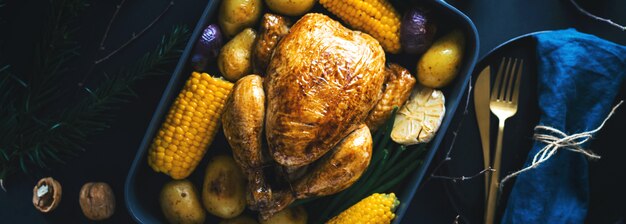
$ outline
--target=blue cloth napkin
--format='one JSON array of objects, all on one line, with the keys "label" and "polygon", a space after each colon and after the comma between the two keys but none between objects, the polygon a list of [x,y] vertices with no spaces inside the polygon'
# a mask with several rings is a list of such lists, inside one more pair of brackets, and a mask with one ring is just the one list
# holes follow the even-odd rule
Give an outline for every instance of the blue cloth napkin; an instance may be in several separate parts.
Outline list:
[{"label": "blue cloth napkin", "polygon": [[[614,99],[626,74],[626,46],[619,45],[588,34],[581,33],[573,29],[568,29],[537,34],[535,37],[537,41],[539,107],[541,111],[540,124],[556,128],[568,134],[578,133],[594,129],[601,124],[614,105]],[[583,223],[587,213],[589,198],[588,160],[584,155],[567,150],[560,149],[554,156],[534,169],[518,175],[510,195],[502,223]],[[528,166],[532,163],[533,157],[545,144],[536,141],[529,154],[524,166]],[[593,150],[601,155],[601,150]]]}]

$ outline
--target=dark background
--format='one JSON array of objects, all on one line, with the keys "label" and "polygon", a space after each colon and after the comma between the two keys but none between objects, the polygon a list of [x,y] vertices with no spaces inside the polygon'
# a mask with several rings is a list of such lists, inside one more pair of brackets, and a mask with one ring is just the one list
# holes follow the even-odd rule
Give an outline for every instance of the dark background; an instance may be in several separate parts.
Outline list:
[{"label": "dark background", "polygon": [[[63,165],[55,166],[50,169],[26,175],[16,175],[6,181],[7,192],[0,192],[0,223],[47,223],[88,222],[83,216],[78,205],[78,193],[84,182],[99,181],[110,183],[117,197],[117,207],[115,215],[106,222],[113,223],[128,223],[132,221],[124,205],[123,188],[126,174],[169,77],[162,76],[143,80],[134,87],[139,97],[115,112],[117,117],[109,129],[93,138],[85,153]],[[583,32],[590,33],[621,44],[626,44],[626,32],[581,15],[568,0],[464,0],[450,2],[470,17],[478,28],[480,39],[480,55],[484,54],[501,43],[519,35],[535,31],[573,27]],[[4,9],[0,8],[0,18],[5,21],[0,26],[0,33],[10,44],[2,54],[11,56],[11,62],[23,67],[32,56],[33,42],[41,32],[40,19],[45,14],[47,1],[8,1]],[[589,218],[592,223],[615,223],[625,215],[625,201],[621,179],[626,170],[618,157],[610,158],[603,154],[603,160],[592,165],[592,198]],[[166,33],[176,24],[186,24],[193,29],[207,1],[178,1],[156,25],[135,42],[95,71],[112,71],[133,61],[147,51],[152,50],[162,35]],[[76,61],[78,74],[89,69],[87,64],[95,58],[101,37],[118,1],[101,1],[93,1],[80,18],[81,29],[75,34],[82,45],[80,59]],[[443,190],[443,182],[439,180],[430,180],[419,190],[405,218],[403,223],[452,223],[457,213],[451,206]],[[106,46],[110,49],[118,46],[144,27],[168,4],[169,0],[127,0],[110,32]],[[51,176],[60,181],[63,187],[63,202],[52,214],[41,214],[32,207],[32,189],[38,178]],[[593,13],[610,18],[619,23],[626,24],[626,0],[601,0],[589,1],[579,0],[581,5]],[[599,138],[618,138],[623,135],[619,128],[624,128],[625,113],[623,108],[607,129],[616,131],[611,133],[602,132]],[[594,172],[603,172],[613,170],[606,178],[594,178]],[[64,77],[70,83],[80,81],[80,76]],[[616,145],[614,150],[624,149],[624,145]]]}]

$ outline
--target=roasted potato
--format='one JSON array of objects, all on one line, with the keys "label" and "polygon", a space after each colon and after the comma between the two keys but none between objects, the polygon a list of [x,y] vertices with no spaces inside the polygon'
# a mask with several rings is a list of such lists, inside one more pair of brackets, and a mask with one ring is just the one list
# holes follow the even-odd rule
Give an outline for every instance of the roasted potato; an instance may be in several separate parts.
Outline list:
[{"label": "roasted potato", "polygon": [[242,216],[244,215],[229,219],[225,219],[219,222],[221,223],[218,224],[257,224],[259,223],[255,220],[247,216]]},{"label": "roasted potato", "polygon": [[280,16],[274,14],[266,13],[261,20],[261,24],[258,37],[255,45],[254,46],[253,55],[254,73],[265,74],[267,66],[269,63],[270,58],[274,49],[280,40],[289,32],[289,28],[290,22],[287,18]]},{"label": "roasted potato", "polygon": [[223,218],[232,218],[237,216],[242,213],[245,208],[246,202],[245,194],[246,184],[246,180],[241,170],[237,165],[232,157],[223,155],[219,155],[211,159],[206,169],[202,195],[203,203],[208,212],[216,216]]},{"label": "roasted potato", "polygon": [[251,56],[254,42],[257,35],[253,29],[248,28],[244,30],[224,45],[219,54],[218,59],[218,67],[223,76],[228,80],[234,82],[245,75],[250,74],[252,69]]},{"label": "roasted potato", "polygon": [[306,211],[301,205],[296,207],[290,207],[283,210],[277,213],[270,217],[266,220],[261,219],[260,222],[262,224],[306,224],[308,216]]},{"label": "roasted potato", "polygon": [[246,28],[252,27],[258,20],[260,16],[262,9],[262,4],[261,0],[224,0],[221,4],[219,12],[218,21],[219,24],[226,36],[230,38],[241,31]]},{"label": "roasted potato", "polygon": [[165,184],[160,194],[160,202],[161,208],[167,220],[171,223],[204,223],[205,219],[205,212],[200,203],[196,189],[190,181],[186,180],[174,180]]},{"label": "roasted potato", "polygon": [[266,0],[265,2],[272,11],[282,14],[292,16],[297,16],[302,15],[309,11],[313,7],[317,1],[315,0]]},{"label": "roasted potato", "polygon": [[417,75],[419,83],[427,87],[434,88],[440,88],[445,86],[451,82],[456,76],[459,71],[465,47],[465,39],[462,32],[458,30],[455,30],[436,41],[424,54],[418,62],[417,67]]}]

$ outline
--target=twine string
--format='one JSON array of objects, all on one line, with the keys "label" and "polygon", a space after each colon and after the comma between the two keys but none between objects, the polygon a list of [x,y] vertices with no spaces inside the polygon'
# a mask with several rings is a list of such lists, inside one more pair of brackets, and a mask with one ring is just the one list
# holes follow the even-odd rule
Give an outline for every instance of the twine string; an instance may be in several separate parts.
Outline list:
[{"label": "twine string", "polygon": [[601,130],[616,110],[623,102],[622,99],[618,104],[613,107],[611,111],[599,126],[592,130],[570,135],[550,126],[538,125],[534,128],[535,132],[533,139],[537,141],[545,143],[546,145],[534,155],[531,165],[510,174],[503,178],[499,184],[499,191],[501,194],[505,182],[523,173],[536,168],[556,154],[559,149],[564,149],[583,154],[585,156],[591,160],[597,160],[601,158],[600,156],[589,150],[583,148],[582,145],[590,140],[594,134]]}]

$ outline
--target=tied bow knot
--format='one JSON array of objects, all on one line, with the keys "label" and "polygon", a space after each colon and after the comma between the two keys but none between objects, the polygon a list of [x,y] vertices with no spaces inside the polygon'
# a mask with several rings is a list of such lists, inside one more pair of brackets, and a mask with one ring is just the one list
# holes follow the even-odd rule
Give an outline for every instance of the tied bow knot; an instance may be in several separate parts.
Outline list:
[{"label": "tied bow knot", "polygon": [[499,191],[501,193],[505,182],[512,178],[517,176],[522,173],[535,168],[555,155],[558,149],[564,149],[583,154],[588,158],[594,160],[600,159],[601,157],[589,150],[584,149],[582,145],[591,139],[595,133],[601,130],[609,119],[615,112],[616,109],[623,103],[623,100],[613,107],[611,111],[599,126],[592,130],[569,135],[555,128],[538,124],[534,129],[535,133],[533,137],[536,141],[544,142],[546,145],[534,155],[531,165],[507,175],[499,184]]}]

